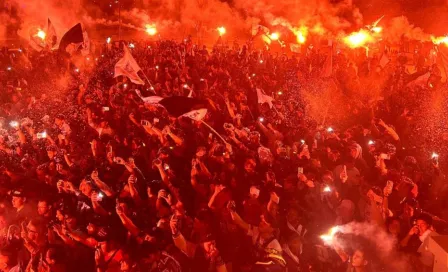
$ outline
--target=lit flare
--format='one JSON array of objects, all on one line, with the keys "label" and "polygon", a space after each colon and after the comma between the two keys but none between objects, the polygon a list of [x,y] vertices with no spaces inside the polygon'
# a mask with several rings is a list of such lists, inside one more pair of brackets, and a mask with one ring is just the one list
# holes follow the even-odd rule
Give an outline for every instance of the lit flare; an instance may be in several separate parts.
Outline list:
[{"label": "lit flare", "polygon": [[37,34],[35,35],[38,37],[43,40],[46,38],[46,33],[42,30],[38,30]]},{"label": "lit flare", "polygon": [[436,37],[432,36],[431,39],[434,44],[439,45],[443,43],[444,44],[447,46],[448,46],[448,36]]},{"label": "lit flare", "polygon": [[300,44],[304,44],[306,42],[306,38],[308,34],[308,29],[305,27],[303,26],[299,28],[293,28],[292,30],[296,37],[297,42]]},{"label": "lit flare", "polygon": [[271,33],[269,36],[271,40],[278,40],[280,36],[277,32],[273,32],[275,33]]},{"label": "lit flare", "polygon": [[148,24],[144,27],[146,27],[146,31],[148,35],[153,36],[156,34],[157,34],[157,27],[156,29],[155,25],[152,25]]},{"label": "lit flare", "polygon": [[368,32],[364,30],[359,30],[361,31],[351,33],[350,35],[346,36],[343,40],[345,44],[351,48],[355,48],[362,47],[367,43],[371,42],[373,39],[369,32]]},{"label": "lit flare", "polygon": [[220,36],[224,35],[226,32],[226,28],[222,26],[220,27],[218,27],[217,30],[218,31]]},{"label": "lit flare", "polygon": [[332,244],[333,240],[334,242],[334,237],[336,233],[340,232],[341,230],[339,226],[334,226],[336,227],[332,227],[327,234],[321,235],[320,237],[324,242],[324,243],[328,244]]}]

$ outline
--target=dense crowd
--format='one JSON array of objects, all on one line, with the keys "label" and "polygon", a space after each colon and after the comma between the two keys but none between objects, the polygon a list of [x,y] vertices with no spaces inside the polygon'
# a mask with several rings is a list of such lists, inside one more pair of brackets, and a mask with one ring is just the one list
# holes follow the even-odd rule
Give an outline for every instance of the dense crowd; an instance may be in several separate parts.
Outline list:
[{"label": "dense crowd", "polygon": [[[420,97],[436,91],[432,84],[440,78],[436,66],[417,65],[417,75],[432,74],[423,85],[408,85],[416,76],[407,75],[398,56],[385,67],[378,65],[381,55],[367,57],[339,52],[333,56],[332,78],[320,78],[329,53],[315,48],[301,54],[286,55],[253,48],[252,44],[227,46],[220,44],[211,49],[194,45],[190,39],[181,42],[166,41],[133,43],[124,42],[99,45],[88,56],[66,56],[45,50],[39,53],[5,48],[1,51],[0,96],[0,270],[6,272],[29,271],[164,271],[431,271],[434,257],[427,247],[430,237],[445,232],[447,199],[442,157],[426,149],[413,120],[419,117]],[[173,117],[161,106],[143,99],[153,96],[189,96],[205,102],[209,111],[203,121]],[[338,110],[343,118],[333,118],[331,108],[318,108],[325,120],[317,120],[309,111],[310,101],[304,93],[326,86],[340,90],[347,103]],[[142,69],[140,76],[147,82],[144,86],[134,84],[124,77],[113,78],[114,66],[123,54],[123,46],[128,46]],[[374,82],[381,91],[382,97],[361,104],[356,94],[366,81]],[[320,237],[335,226],[344,226],[330,240]],[[273,97],[273,102],[259,104],[259,93]],[[319,99],[319,90],[313,93]]]}]

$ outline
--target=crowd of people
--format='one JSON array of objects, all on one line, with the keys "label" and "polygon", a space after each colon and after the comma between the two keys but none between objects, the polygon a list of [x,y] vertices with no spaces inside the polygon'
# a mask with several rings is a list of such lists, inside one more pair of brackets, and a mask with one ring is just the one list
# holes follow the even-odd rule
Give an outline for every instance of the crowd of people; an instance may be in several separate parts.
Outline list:
[{"label": "crowd of people", "polygon": [[[181,42],[168,41],[129,43],[124,41],[98,46],[90,55],[66,57],[56,52],[3,49],[0,53],[0,244],[0,270],[6,272],[29,271],[108,271],[158,271],[162,272],[207,271],[432,271],[434,257],[426,245],[432,236],[445,233],[447,204],[443,155],[427,149],[414,120],[419,118],[422,96],[429,96],[443,88],[443,84],[408,85],[416,76],[407,75],[398,56],[385,67],[378,65],[381,56],[368,57],[339,52],[333,56],[332,78],[319,77],[329,53],[313,48],[302,54],[289,55],[256,49],[250,44],[205,48],[187,39]],[[152,96],[189,96],[206,102],[208,111],[204,121],[172,116],[161,106],[141,99]],[[334,108],[321,108],[325,120],[318,120],[310,112],[309,101],[304,94],[314,87],[334,86],[348,102],[338,110],[344,118],[333,119]],[[122,76],[114,78],[114,66],[123,54],[123,46],[128,46],[142,70],[140,74],[147,84],[138,86]],[[356,93],[368,80],[380,87],[382,97],[360,104]],[[417,67],[418,73],[431,73],[429,80],[439,80],[436,66],[423,65]],[[329,240],[320,238],[334,226],[342,226]],[[272,97],[273,101],[259,103],[260,93]],[[319,98],[319,90],[312,94]],[[440,138],[440,146],[447,140]]]}]

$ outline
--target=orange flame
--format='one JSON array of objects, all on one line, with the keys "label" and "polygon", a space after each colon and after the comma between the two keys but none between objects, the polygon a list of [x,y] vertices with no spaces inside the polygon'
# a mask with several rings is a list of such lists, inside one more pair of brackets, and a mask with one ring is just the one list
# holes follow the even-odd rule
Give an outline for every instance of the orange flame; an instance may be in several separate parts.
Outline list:
[{"label": "orange flame", "polygon": [[308,34],[308,29],[304,26],[303,26],[299,28],[293,28],[291,29],[292,31],[295,35],[298,43],[300,44],[304,44],[306,42],[306,38]]},{"label": "orange flame", "polygon": [[374,27],[370,30],[372,30],[372,32],[377,33],[377,34],[382,32],[383,28],[382,30],[382,27]]},{"label": "orange flame", "polygon": [[146,27],[146,31],[150,36],[154,36],[157,32],[157,29],[154,24],[152,25],[148,24],[144,27]]},{"label": "orange flame", "polygon": [[269,36],[271,40],[278,40],[280,36],[278,36],[280,35],[276,32],[273,33],[269,35],[271,36]]},{"label": "orange flame", "polygon": [[371,42],[373,39],[369,32],[368,32],[364,30],[360,30],[359,32],[354,32],[349,35],[343,39],[346,45],[347,45],[351,48],[356,48],[364,46],[367,43]]},{"label": "orange flame", "polygon": [[220,36],[224,35],[226,32],[226,28],[222,26],[220,27],[218,27],[217,30],[218,31]]},{"label": "orange flame", "polygon": [[444,44],[448,46],[448,36],[436,37],[432,36],[431,39],[433,43],[439,45],[443,43]]},{"label": "orange flame", "polygon": [[46,34],[43,30],[39,29],[36,35],[38,37],[43,40],[45,39],[46,35]]}]

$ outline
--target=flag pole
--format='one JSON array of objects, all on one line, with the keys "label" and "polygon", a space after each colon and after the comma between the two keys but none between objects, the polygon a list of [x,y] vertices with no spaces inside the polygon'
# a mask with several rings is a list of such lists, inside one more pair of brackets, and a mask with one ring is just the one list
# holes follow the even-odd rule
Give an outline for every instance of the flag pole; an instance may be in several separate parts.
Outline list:
[{"label": "flag pole", "polygon": [[228,142],[214,129],[208,124],[205,121],[201,120],[200,119],[201,123],[202,123],[206,126],[213,132],[226,144],[228,144]]}]

